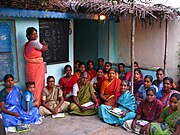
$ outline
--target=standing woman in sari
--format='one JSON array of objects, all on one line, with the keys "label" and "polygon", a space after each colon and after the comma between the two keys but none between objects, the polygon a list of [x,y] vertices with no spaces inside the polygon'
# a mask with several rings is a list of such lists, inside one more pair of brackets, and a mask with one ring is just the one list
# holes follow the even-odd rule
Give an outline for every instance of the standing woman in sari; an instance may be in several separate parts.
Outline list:
[{"label": "standing woman in sari", "polygon": [[77,82],[78,78],[71,74],[72,72],[72,67],[70,65],[66,65],[64,68],[64,70],[66,75],[64,77],[60,78],[59,83],[60,87],[63,91],[64,100],[67,101],[72,102],[73,100],[72,91],[73,93],[73,85]]},{"label": "standing woman in sari", "polygon": [[160,99],[161,103],[162,101],[163,107],[165,107],[169,105],[170,98],[173,93],[180,93],[178,91],[174,90],[172,90],[173,84],[173,79],[170,77],[165,77],[163,80],[163,90],[162,90],[158,92],[157,93],[157,98]]},{"label": "standing woman in sari", "polygon": [[48,50],[48,46],[47,46],[44,41],[42,44],[37,41],[38,37],[37,30],[33,27],[28,27],[26,31],[26,36],[28,40],[29,41],[25,43],[24,47],[24,51],[23,51],[26,63],[25,69],[26,73],[26,81],[31,81],[35,82],[36,86],[36,88],[34,92],[34,97],[36,101],[40,104],[42,92],[43,86],[44,88],[45,72],[45,66],[43,61],[42,52]]},{"label": "standing woman in sari", "polygon": [[[98,107],[98,103],[95,95],[95,91],[93,87],[88,80],[88,73],[86,72],[85,72],[81,73],[81,74],[78,82],[73,85],[73,97],[74,103],[71,103],[69,107],[70,111],[71,111],[70,114],[85,115],[83,116],[87,115],[91,115],[96,114],[98,110],[97,111]],[[89,102],[94,103],[92,106],[86,107],[82,105]]]},{"label": "standing woman in sari", "polygon": [[119,90],[120,92],[120,88],[121,80],[118,78],[116,78],[116,73],[115,69],[110,68],[108,71],[108,79],[103,82],[101,86],[100,93],[100,97],[102,101],[105,105],[114,106],[116,105],[117,95],[120,95]]},{"label": "standing woman in sari", "polygon": [[180,133],[180,94],[178,93],[173,93],[171,96],[170,101],[170,105],[165,108],[164,109],[160,117],[157,121],[156,123],[151,123],[150,126],[150,135],[179,135]]},{"label": "standing woman in sari", "polygon": [[103,103],[99,108],[98,113],[100,118],[102,118],[105,122],[109,124],[113,124],[122,126],[126,120],[133,119],[136,115],[135,110],[136,112],[136,107],[135,98],[132,93],[127,89],[129,89],[129,85],[127,80],[122,80],[120,87],[121,91],[121,94],[118,99],[118,103],[117,103],[116,107],[122,110],[123,112],[123,114],[119,117],[115,115],[110,113],[111,112],[109,111],[115,107],[104,105]]}]

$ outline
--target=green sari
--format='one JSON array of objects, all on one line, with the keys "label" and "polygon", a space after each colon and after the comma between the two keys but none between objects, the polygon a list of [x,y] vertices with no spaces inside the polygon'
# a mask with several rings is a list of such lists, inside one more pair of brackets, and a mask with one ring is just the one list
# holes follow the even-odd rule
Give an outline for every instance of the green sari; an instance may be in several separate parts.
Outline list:
[{"label": "green sari", "polygon": [[[77,96],[77,98],[80,104],[81,105],[86,103],[90,101],[92,101],[91,94],[92,92],[96,92],[95,91],[92,85],[88,82],[78,91]],[[79,108],[75,103],[71,103],[69,107],[70,111],[71,111],[70,114],[85,115],[91,115],[96,114],[98,110],[93,107],[93,108],[86,110],[82,112]]]},{"label": "green sari", "polygon": [[164,108],[164,109],[160,117],[164,119],[164,123],[151,123],[150,126],[150,135],[170,135],[176,131],[176,127],[177,127],[179,123],[180,125],[180,100],[178,103],[178,110],[175,112],[171,114],[169,114],[168,109],[169,107]]}]

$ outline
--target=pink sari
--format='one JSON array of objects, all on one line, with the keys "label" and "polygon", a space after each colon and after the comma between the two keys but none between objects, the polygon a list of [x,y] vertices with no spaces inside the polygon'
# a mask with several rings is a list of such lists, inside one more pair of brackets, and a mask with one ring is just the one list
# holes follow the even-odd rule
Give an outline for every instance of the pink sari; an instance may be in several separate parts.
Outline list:
[{"label": "pink sari", "polygon": [[34,99],[38,101],[39,104],[41,100],[42,90],[44,86],[45,74],[45,68],[43,60],[42,53],[41,51],[34,48],[30,40],[29,42],[27,42],[24,46],[24,51],[23,51],[26,63],[25,69],[26,75],[26,80],[29,81],[34,81],[35,83],[36,88],[34,92]]}]

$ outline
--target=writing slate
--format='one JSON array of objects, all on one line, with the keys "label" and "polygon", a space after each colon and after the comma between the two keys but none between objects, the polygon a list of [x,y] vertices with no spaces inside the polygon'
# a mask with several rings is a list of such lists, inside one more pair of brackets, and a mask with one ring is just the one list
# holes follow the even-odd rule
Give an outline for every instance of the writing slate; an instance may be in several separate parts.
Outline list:
[{"label": "writing slate", "polygon": [[69,60],[69,20],[63,19],[40,19],[39,21],[39,25],[40,31],[39,29],[40,35],[40,41],[42,42],[43,40],[47,43],[48,47],[48,51],[44,52],[43,51],[43,55],[44,61],[48,64],[52,64],[68,62]]}]

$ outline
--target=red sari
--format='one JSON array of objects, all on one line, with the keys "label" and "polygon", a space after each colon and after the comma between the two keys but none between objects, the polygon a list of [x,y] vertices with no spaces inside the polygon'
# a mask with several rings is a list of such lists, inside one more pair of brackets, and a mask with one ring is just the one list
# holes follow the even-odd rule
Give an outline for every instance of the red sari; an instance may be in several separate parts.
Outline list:
[{"label": "red sari", "polygon": [[69,102],[73,101],[72,96],[68,97],[68,95],[66,95],[72,93],[73,89],[73,85],[77,82],[78,78],[76,76],[72,75],[70,78],[64,77],[66,76],[62,77],[59,81],[59,85],[61,89],[62,87],[63,93],[63,94],[65,101],[71,101]]},{"label": "red sari", "polygon": [[95,70],[91,69],[93,70],[87,70],[88,73],[91,78],[92,81],[92,77],[93,78],[97,75]]},{"label": "red sari", "polygon": [[108,102],[104,102],[105,105],[112,106],[116,106],[117,96],[119,96],[121,80],[117,78],[116,78],[110,82],[108,81],[110,80],[106,80],[102,83],[101,88],[101,92],[103,92],[105,97],[110,100]]},{"label": "red sari", "polygon": [[35,83],[35,88],[36,88],[34,92],[34,98],[40,105],[41,100],[42,90],[44,86],[45,74],[45,68],[43,60],[42,53],[41,51],[34,48],[31,41],[27,42],[24,46],[24,50],[23,51],[26,63],[25,67],[26,77],[26,81],[34,81]]}]

